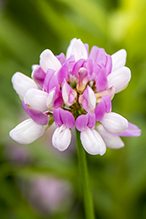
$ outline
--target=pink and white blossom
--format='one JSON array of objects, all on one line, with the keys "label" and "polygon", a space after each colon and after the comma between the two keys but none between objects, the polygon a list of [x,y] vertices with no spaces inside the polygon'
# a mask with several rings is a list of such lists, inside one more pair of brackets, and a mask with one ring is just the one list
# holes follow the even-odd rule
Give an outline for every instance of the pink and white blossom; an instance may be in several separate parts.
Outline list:
[{"label": "pink and white blossom", "polygon": [[125,66],[126,60],[126,52],[124,49],[120,50],[112,55],[107,54],[104,49],[93,45],[89,53],[89,46],[85,44],[79,39],[74,38],[71,41],[66,53],[66,55],[62,53],[56,56],[48,49],[44,50],[40,56],[40,61],[38,65],[33,65],[32,70],[31,78],[28,77],[17,71],[12,78],[13,86],[20,98],[24,109],[30,118],[24,121],[10,131],[10,137],[21,144],[28,144],[34,141],[45,133],[45,130],[54,122],[56,126],[56,129],[52,137],[52,143],[54,147],[61,151],[66,150],[70,144],[72,135],[70,130],[74,127],[80,131],[80,139],[85,150],[90,154],[96,154],[103,155],[106,151],[106,147],[113,148],[120,148],[125,145],[119,136],[139,136],[141,133],[140,129],[135,125],[128,122],[127,119],[116,113],[112,112],[112,100],[115,94],[126,88],[131,78],[131,72],[129,68]]}]

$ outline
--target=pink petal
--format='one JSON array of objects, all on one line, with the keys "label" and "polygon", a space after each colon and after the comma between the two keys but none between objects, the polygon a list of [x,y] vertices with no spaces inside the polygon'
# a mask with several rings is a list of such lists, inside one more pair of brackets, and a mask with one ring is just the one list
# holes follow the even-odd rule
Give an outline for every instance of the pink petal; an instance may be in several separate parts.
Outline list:
[{"label": "pink petal", "polygon": [[92,129],[93,128],[95,127],[95,114],[93,113],[89,113],[91,112],[87,113],[88,117],[88,121],[87,126]]},{"label": "pink petal", "polygon": [[61,53],[55,57],[60,61],[61,65],[65,62],[66,58],[64,54],[65,53]]},{"label": "pink petal", "polygon": [[107,87],[107,82],[106,69],[103,67],[97,70],[99,71],[94,73],[96,73],[96,86],[98,90],[98,91],[102,91],[106,89]]},{"label": "pink petal", "polygon": [[58,127],[62,125],[63,123],[61,116],[60,109],[59,107],[58,109],[54,109],[53,111],[53,115],[55,123]]},{"label": "pink petal", "polygon": [[119,135],[122,136],[140,136],[141,134],[141,130],[135,125],[131,123],[128,123],[128,128],[121,134]]},{"label": "pink petal", "polygon": [[93,60],[93,62],[95,62],[97,58],[99,52],[99,48],[97,46],[93,46],[91,49],[90,53],[89,58]]},{"label": "pink petal", "polygon": [[76,124],[75,122],[76,128],[80,131],[84,131],[88,125],[89,128],[94,128],[95,126],[95,114],[91,113],[86,113],[88,114],[78,116],[76,120]]},{"label": "pink petal", "polygon": [[60,108],[61,118],[64,125],[68,128],[72,128],[74,126],[75,122],[74,115],[73,117],[72,113],[68,112],[70,111],[64,110]]},{"label": "pink petal", "polygon": [[89,59],[89,58],[83,63],[83,67],[87,69],[88,73],[88,76],[91,76],[93,72],[93,64],[92,59]]},{"label": "pink petal", "polygon": [[52,111],[54,109],[62,106],[63,103],[62,94],[60,90],[59,92],[55,86],[49,93],[48,95],[47,102],[47,108]]},{"label": "pink petal", "polygon": [[102,100],[96,107],[95,110],[96,121],[101,121],[103,119],[105,112],[105,106]]},{"label": "pink petal", "polygon": [[74,64],[72,72],[72,75],[75,75],[78,79],[79,77],[79,70],[82,66],[83,68],[83,65],[85,61],[84,59],[80,59]]},{"label": "pink petal", "polygon": [[37,110],[35,110],[31,108],[26,104],[25,104],[23,100],[22,102],[24,109],[29,116],[33,119],[33,121],[40,125],[46,125],[48,123],[48,119],[47,115],[46,115],[41,112]]},{"label": "pink petal", "polygon": [[55,109],[54,108],[53,113],[54,120],[57,126],[61,126],[63,124],[68,128],[72,128],[74,126],[75,122],[74,116],[68,111],[66,110],[61,109],[63,108],[57,108],[59,109]]},{"label": "pink petal", "polygon": [[68,66],[67,62],[65,63],[64,63],[58,72],[57,75],[58,81],[60,85],[64,80],[65,79],[67,79],[68,75]]},{"label": "pink petal", "polygon": [[64,104],[62,96],[62,92],[60,91],[59,91],[55,92],[55,94],[54,99],[55,97],[54,102],[54,108],[58,108],[62,106]]},{"label": "pink petal", "polygon": [[96,121],[99,121],[103,119],[105,113],[110,112],[111,110],[111,99],[109,95],[104,95],[106,96],[102,96],[101,102],[96,106],[95,111]]},{"label": "pink petal", "polygon": [[88,122],[88,114],[84,114],[86,115],[81,115],[77,117],[75,125],[76,127],[79,131],[83,131],[87,126]]},{"label": "pink petal", "polygon": [[38,66],[33,70],[32,75],[33,79],[35,80],[37,84],[39,84],[42,88],[43,86],[43,85],[46,74],[40,66]]},{"label": "pink petal", "polygon": [[106,73],[107,75],[111,73],[112,69],[112,57],[110,55],[106,54],[106,64],[105,62]]},{"label": "pink petal", "polygon": [[48,94],[55,86],[59,91],[59,85],[57,77],[54,73],[55,73],[55,71],[51,69],[50,68],[47,72],[44,82],[43,86],[43,90],[47,92]]}]

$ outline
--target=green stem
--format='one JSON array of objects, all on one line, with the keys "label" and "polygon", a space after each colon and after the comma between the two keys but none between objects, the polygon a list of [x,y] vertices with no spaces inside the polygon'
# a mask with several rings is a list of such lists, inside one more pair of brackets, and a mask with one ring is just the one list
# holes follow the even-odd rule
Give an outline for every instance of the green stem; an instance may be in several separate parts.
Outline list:
[{"label": "green stem", "polygon": [[86,219],[94,219],[94,215],[93,202],[92,198],[91,189],[89,183],[89,178],[87,166],[86,157],[86,153],[82,145],[80,138],[80,133],[76,128],[76,139],[77,145],[78,157],[79,171],[80,177],[80,181],[82,188],[83,193],[84,205],[86,217]]}]

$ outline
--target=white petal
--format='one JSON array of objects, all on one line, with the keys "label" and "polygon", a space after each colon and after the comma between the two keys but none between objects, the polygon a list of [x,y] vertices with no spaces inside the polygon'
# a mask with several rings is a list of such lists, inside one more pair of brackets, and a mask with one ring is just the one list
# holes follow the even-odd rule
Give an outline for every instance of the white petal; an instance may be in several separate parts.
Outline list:
[{"label": "white petal", "polygon": [[108,75],[107,80],[108,78],[108,88],[112,87],[113,85],[115,89],[115,91],[116,93],[120,91],[125,88],[128,83],[129,82],[131,77],[131,73],[130,69],[126,67],[123,67],[115,71]]},{"label": "white petal", "polygon": [[24,121],[18,125],[13,129],[11,130],[9,134],[12,139],[21,144],[29,144],[31,143],[42,136],[44,134],[45,130],[45,126],[39,125],[36,123],[31,119],[28,119]]},{"label": "white petal", "polygon": [[96,129],[102,137],[105,143],[108,148],[112,148],[116,149],[120,148],[124,146],[124,144],[120,137],[116,135],[110,134],[112,133],[107,132],[101,124],[99,124],[96,128]]},{"label": "white petal", "polygon": [[123,133],[128,127],[128,121],[122,116],[116,113],[111,112],[109,113],[105,113],[105,114],[102,120],[100,121],[104,127],[108,132],[119,134]]},{"label": "white petal", "polygon": [[32,107],[32,108],[40,111],[43,112],[47,110],[47,101],[48,93],[45,92],[41,90],[35,89],[31,88],[33,89],[28,90],[24,97],[24,102]]},{"label": "white petal", "polygon": [[126,50],[122,49],[112,55],[111,58],[112,56],[112,71],[114,71],[124,66],[126,62],[126,57],[127,55]]},{"label": "white petal", "polygon": [[72,104],[69,104],[69,96],[68,91],[69,91],[67,86],[66,82],[65,82],[62,87],[62,95],[64,102],[66,106],[70,106]]},{"label": "white petal", "polygon": [[51,50],[46,49],[46,50],[43,51],[40,56],[40,64],[41,68],[45,71],[43,72],[47,72],[48,69],[52,69],[56,71],[58,71],[61,67],[61,63],[59,61],[54,55],[51,51]]},{"label": "white petal", "polygon": [[19,95],[23,98],[26,92],[31,88],[37,88],[37,86],[33,80],[27,76],[19,72],[16,72],[12,77],[12,81],[14,89],[15,89],[18,94]]},{"label": "white petal", "polygon": [[67,149],[71,141],[71,133],[70,129],[66,128],[66,127],[64,124],[62,125],[56,129],[54,133],[53,134],[52,139],[52,143],[54,147],[61,151],[63,151]]},{"label": "white petal", "polygon": [[89,128],[87,126],[85,130],[81,132],[81,136],[80,136],[82,144],[85,149],[89,154],[96,155],[98,154],[103,155],[106,151],[106,147],[104,142],[102,138],[98,132],[94,130],[92,130]]},{"label": "white petal", "polygon": [[95,94],[90,86],[86,87],[88,88],[88,104],[91,112],[95,109],[96,103],[96,98]]},{"label": "white petal", "polygon": [[84,45],[80,39],[79,39],[73,38],[75,39],[72,39],[69,46],[67,50],[66,56],[67,60],[70,56],[74,55],[75,59],[75,61],[77,61],[82,58],[85,59],[87,59],[88,55],[87,56],[87,51]]},{"label": "white petal", "polygon": [[47,107],[49,110],[53,110],[54,106],[54,97],[56,89],[55,88],[51,90],[48,95],[47,102]]}]

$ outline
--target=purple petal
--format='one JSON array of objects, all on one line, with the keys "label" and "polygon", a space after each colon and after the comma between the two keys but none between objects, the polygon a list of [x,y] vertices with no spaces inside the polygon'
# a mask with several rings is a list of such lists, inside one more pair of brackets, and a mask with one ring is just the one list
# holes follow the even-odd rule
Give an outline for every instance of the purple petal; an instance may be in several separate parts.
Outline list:
[{"label": "purple petal", "polygon": [[97,76],[96,77],[96,86],[99,91],[102,91],[106,89],[107,87],[107,79],[106,70],[103,66],[101,69],[100,67],[100,71],[98,67],[96,70],[99,71],[97,73],[95,72]]},{"label": "purple petal", "polygon": [[57,76],[59,84],[61,84],[64,80],[65,79],[67,78],[68,74],[68,66],[67,62],[65,63],[64,64],[60,69],[57,74]]},{"label": "purple petal", "polygon": [[47,107],[49,110],[53,110],[54,109],[62,106],[63,103],[62,94],[60,90],[59,92],[55,86],[49,93],[48,95],[47,102]]},{"label": "purple petal", "polygon": [[46,115],[41,112],[37,110],[35,110],[31,108],[26,104],[25,104],[23,100],[22,103],[23,107],[26,112],[33,120],[35,122],[40,125],[46,125],[48,123],[48,119],[47,115]]},{"label": "purple petal", "polygon": [[105,106],[105,112],[111,112],[111,99],[110,95],[104,95],[106,96],[102,96],[102,100]]},{"label": "purple petal", "polygon": [[94,63],[96,59],[99,51],[99,48],[97,46],[93,46],[90,53],[89,58],[93,60]]},{"label": "purple petal", "polygon": [[75,122],[74,116],[68,111],[66,110],[60,109],[62,108],[60,108],[53,110],[53,112],[54,120],[57,126],[61,126],[63,124],[68,128],[72,128],[74,126]]},{"label": "purple petal", "polygon": [[93,71],[93,64],[92,59],[88,59],[83,63],[83,67],[87,69],[89,75],[92,75]]},{"label": "purple petal", "polygon": [[92,129],[93,128],[95,127],[95,114],[94,113],[90,113],[90,112],[86,115],[88,115],[88,121],[87,126]]},{"label": "purple petal", "polygon": [[79,131],[83,131],[87,126],[90,128],[94,128],[95,126],[95,114],[93,113],[88,113],[84,115],[79,115],[81,116],[77,117],[76,122],[76,127]]},{"label": "purple petal", "polygon": [[99,121],[103,119],[105,112],[110,112],[111,110],[111,99],[109,95],[105,95],[107,96],[102,96],[102,99],[100,103],[96,106],[95,111],[96,121]]},{"label": "purple petal", "polygon": [[55,123],[57,126],[61,126],[63,123],[62,118],[61,120],[60,108],[56,109],[53,110],[53,115]]},{"label": "purple petal", "polygon": [[103,66],[105,66],[106,62],[106,54],[104,49],[103,48],[99,48],[99,50],[95,61],[98,65]]},{"label": "purple petal", "polygon": [[55,57],[60,61],[61,65],[62,64],[65,62],[66,58],[64,54],[65,53],[60,53],[60,54]]},{"label": "purple petal", "polygon": [[106,69],[106,73],[107,75],[111,73],[112,69],[112,57],[111,56],[107,54],[106,57],[106,61],[105,65]]},{"label": "purple petal", "polygon": [[42,87],[43,87],[43,85],[46,74],[40,66],[39,66],[36,68],[35,69],[32,73],[32,76],[33,78],[36,82],[37,83]]},{"label": "purple petal", "polygon": [[70,57],[66,60],[66,62],[68,65],[68,73],[71,73],[75,64],[75,59],[74,55]]},{"label": "purple petal", "polygon": [[103,119],[105,112],[105,105],[103,101],[102,101],[96,106],[95,111],[96,121],[99,121]]},{"label": "purple petal", "polygon": [[56,93],[55,91],[54,102],[54,108],[57,108],[62,106],[63,104],[62,92],[61,91],[57,91]]},{"label": "purple petal", "polygon": [[51,69],[50,68],[47,72],[44,82],[44,86],[43,87],[44,91],[48,92],[48,93],[55,87],[57,87],[59,90],[59,86],[57,76],[53,73],[55,73],[55,71]]},{"label": "purple petal", "polygon": [[122,136],[140,136],[141,134],[141,130],[135,125],[129,122],[128,123],[128,128],[121,134],[119,135]]},{"label": "purple petal", "polygon": [[88,114],[84,114],[86,115],[81,115],[77,117],[75,125],[76,127],[79,131],[83,131],[87,126],[88,122]]},{"label": "purple petal", "polygon": [[90,53],[89,58],[91,58],[92,59],[94,64],[95,64],[94,68],[96,68],[96,65],[100,65],[98,66],[103,67],[105,68],[106,75],[107,75],[111,72],[112,66],[112,60],[111,56],[107,54],[103,48],[99,48],[95,46],[93,46]]},{"label": "purple petal", "polygon": [[84,66],[83,65],[85,61],[84,59],[79,59],[75,64],[72,71],[72,75],[74,75],[78,78],[79,77],[78,73],[80,68]]},{"label": "purple petal", "polygon": [[74,115],[73,117],[72,113],[68,112],[70,111],[64,110],[60,108],[61,118],[64,125],[68,128],[72,128],[74,126],[75,122]]}]

